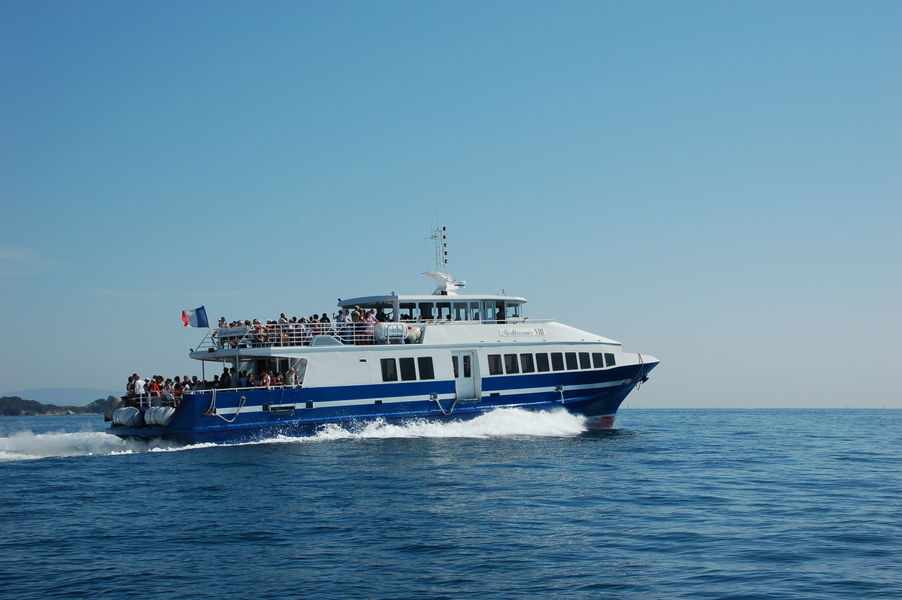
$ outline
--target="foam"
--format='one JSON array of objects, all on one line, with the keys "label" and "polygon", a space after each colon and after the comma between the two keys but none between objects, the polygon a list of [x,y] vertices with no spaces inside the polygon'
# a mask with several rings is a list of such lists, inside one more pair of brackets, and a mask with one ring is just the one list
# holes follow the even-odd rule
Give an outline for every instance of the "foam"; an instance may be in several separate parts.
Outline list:
[{"label": "foam", "polygon": [[485,438],[509,436],[574,436],[586,431],[585,419],[564,410],[534,412],[517,408],[494,410],[468,420],[434,421],[415,419],[392,423],[381,419],[348,425],[328,424],[321,427],[314,436],[292,437],[282,435],[254,441],[225,444],[202,443],[187,445],[165,440],[142,441],[121,439],[103,432],[55,433],[35,434],[30,431],[23,431],[0,439],[0,462],[58,457],[134,454],[144,452],[166,452],[192,450],[215,447],[281,443],[312,443],[351,439],[427,438]]}]

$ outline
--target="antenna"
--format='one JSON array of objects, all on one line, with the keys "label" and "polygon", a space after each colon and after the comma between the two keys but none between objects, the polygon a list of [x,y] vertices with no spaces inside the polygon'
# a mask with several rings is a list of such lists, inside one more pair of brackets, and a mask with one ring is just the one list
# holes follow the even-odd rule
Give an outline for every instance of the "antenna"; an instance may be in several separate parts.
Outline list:
[{"label": "antenna", "polygon": [[458,289],[466,285],[466,281],[456,280],[448,273],[448,261],[447,230],[446,226],[436,227],[432,237],[426,238],[435,241],[435,272],[423,274],[435,278],[437,285],[437,289],[432,293],[443,295],[456,294]]},{"label": "antenna", "polygon": [[435,272],[448,273],[447,227],[442,226],[436,228],[432,236],[426,239],[435,240]]}]

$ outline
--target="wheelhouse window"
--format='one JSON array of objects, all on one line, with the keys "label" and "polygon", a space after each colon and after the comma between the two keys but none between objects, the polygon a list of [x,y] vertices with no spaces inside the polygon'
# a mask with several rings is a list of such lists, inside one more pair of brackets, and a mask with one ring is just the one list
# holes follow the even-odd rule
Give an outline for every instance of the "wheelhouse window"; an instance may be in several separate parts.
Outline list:
[{"label": "wheelhouse window", "polygon": [[506,303],[505,311],[507,319],[516,318],[520,318],[520,303]]},{"label": "wheelhouse window", "polygon": [[550,371],[549,357],[547,353],[538,353],[535,355],[537,368],[538,372],[546,372]]},{"label": "wheelhouse window", "polygon": [[382,381],[398,381],[398,374],[396,362],[395,358],[389,358],[381,360]]},{"label": "wheelhouse window", "polygon": [[434,375],[433,357],[418,357],[417,360],[419,372],[419,378],[422,380],[430,380],[435,378]]},{"label": "wheelhouse window", "polygon": [[405,321],[415,321],[418,315],[415,303],[400,303],[399,308],[400,320]]},{"label": "wheelhouse window", "polygon": [[490,375],[499,375],[503,373],[502,368],[502,364],[501,355],[497,354],[488,355],[489,372]]},{"label": "wheelhouse window", "polygon": [[478,321],[480,320],[479,303],[477,302],[469,302],[469,320]]},{"label": "wheelhouse window", "polygon": [[604,368],[604,361],[602,353],[592,353],[593,368]]},{"label": "wheelhouse window", "polygon": [[533,358],[533,354],[520,354],[520,361],[521,369],[523,373],[530,373],[535,372],[535,367]]},{"label": "wheelhouse window", "polygon": [[423,302],[419,304],[420,314],[420,318],[425,321],[428,320],[432,320],[435,318],[434,314],[434,303],[428,302]]},{"label": "wheelhouse window", "polygon": [[606,353],[604,354],[605,358],[605,362],[607,367],[615,366],[615,355],[612,353]]},{"label": "wheelhouse window", "polygon": [[437,311],[436,318],[445,321],[450,320],[451,316],[451,302],[437,302],[436,305]]},{"label": "wheelhouse window", "polygon": [[468,316],[467,311],[468,304],[465,302],[457,302],[453,304],[452,318],[456,321],[468,320]]},{"label": "wheelhouse window", "polygon": [[505,354],[504,357],[505,370],[507,374],[514,374],[519,373],[519,368],[516,354]]},{"label": "wheelhouse window", "polygon": [[566,362],[568,370],[574,370],[578,368],[577,356],[575,352],[567,352],[565,356],[566,356]]},{"label": "wheelhouse window", "polygon": [[403,381],[409,381],[416,380],[416,371],[414,358],[399,358],[401,379]]},{"label": "wheelhouse window", "polygon": [[560,371],[564,370],[564,363],[563,354],[559,352],[551,353],[551,357],[552,365],[554,371]]},{"label": "wheelhouse window", "polygon": [[579,357],[580,369],[590,369],[591,367],[590,354],[587,352],[580,352]]}]

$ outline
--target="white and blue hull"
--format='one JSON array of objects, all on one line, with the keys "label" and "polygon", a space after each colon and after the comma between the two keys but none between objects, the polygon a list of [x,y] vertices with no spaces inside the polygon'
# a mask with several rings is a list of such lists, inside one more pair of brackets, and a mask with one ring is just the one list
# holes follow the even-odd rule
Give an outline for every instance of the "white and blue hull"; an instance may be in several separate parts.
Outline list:
[{"label": "white and blue hull", "polygon": [[375,419],[392,420],[426,419],[433,420],[467,419],[500,407],[516,407],[534,410],[549,410],[562,407],[571,412],[586,416],[589,423],[599,427],[612,427],[617,409],[627,396],[658,363],[654,361],[610,368],[481,377],[478,398],[459,398],[459,380],[449,379],[356,385],[238,389],[197,392],[184,396],[167,426],[115,427],[110,432],[121,437],[173,439],[189,443],[238,441],[270,438],[277,435],[294,436],[312,435],[324,425],[334,423],[353,428]]}]

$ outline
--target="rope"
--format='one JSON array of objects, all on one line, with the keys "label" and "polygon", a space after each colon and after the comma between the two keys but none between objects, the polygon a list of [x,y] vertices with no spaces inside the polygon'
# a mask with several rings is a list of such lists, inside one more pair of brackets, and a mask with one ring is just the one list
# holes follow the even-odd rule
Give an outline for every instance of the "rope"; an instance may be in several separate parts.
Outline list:
[{"label": "rope", "polygon": [[442,414],[446,416],[450,416],[453,412],[456,406],[457,402],[456,396],[449,410],[447,411],[444,409],[439,400],[438,395],[434,394],[431,397],[436,403],[438,407]]},{"label": "rope", "polygon": [[202,413],[207,416],[215,416],[221,419],[227,423],[232,423],[237,419],[246,400],[246,397],[242,395],[239,399],[235,413],[231,419],[226,418],[216,412],[216,394],[217,390],[214,388],[211,395],[211,402],[208,408]]}]

